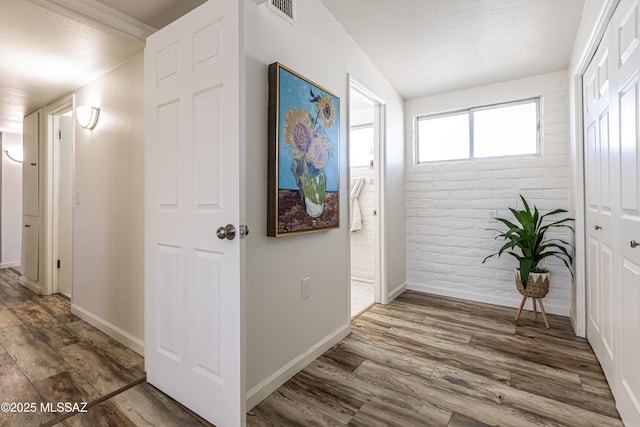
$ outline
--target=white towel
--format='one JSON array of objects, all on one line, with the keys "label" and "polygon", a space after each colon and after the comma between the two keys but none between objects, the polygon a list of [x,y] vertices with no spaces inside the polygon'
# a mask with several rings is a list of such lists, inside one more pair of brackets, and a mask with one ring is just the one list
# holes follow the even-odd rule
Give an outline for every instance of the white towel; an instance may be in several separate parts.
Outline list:
[{"label": "white towel", "polygon": [[351,189],[350,200],[351,198],[352,211],[351,222],[351,226],[350,230],[354,232],[362,229],[362,216],[359,204],[358,198],[364,185],[365,181],[364,177],[360,177],[355,179]]}]

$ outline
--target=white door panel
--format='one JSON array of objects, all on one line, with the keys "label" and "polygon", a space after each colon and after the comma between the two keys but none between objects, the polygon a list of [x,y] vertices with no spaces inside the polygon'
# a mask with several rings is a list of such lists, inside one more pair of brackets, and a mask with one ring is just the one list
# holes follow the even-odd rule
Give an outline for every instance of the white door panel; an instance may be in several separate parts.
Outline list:
[{"label": "white door panel", "polygon": [[40,128],[40,118],[41,110],[38,110],[25,117],[23,123],[23,192],[22,215],[25,216],[35,217],[39,216],[39,150]]},{"label": "white door panel", "polygon": [[[640,14],[639,0],[622,0],[613,15],[609,28],[583,78],[585,142],[585,178],[587,230],[587,299],[588,338],[602,366],[615,398],[618,411],[626,425],[637,425],[640,415],[640,314],[640,247],[633,249],[631,241],[640,242],[640,176],[639,172],[640,114]],[[596,89],[606,72],[608,82],[606,94]],[[602,61],[607,52],[612,52],[608,61]]]},{"label": "white door panel", "polygon": [[232,240],[216,238],[216,229],[230,224],[239,229],[240,48],[239,37],[242,8],[240,2],[210,1],[148,38],[145,50],[145,79],[147,124],[146,171],[147,185],[145,299],[145,363],[149,382],[214,424],[220,426],[239,426],[245,423],[245,401],[242,368],[242,313],[240,281],[240,247],[239,236]]},{"label": "white door panel", "polygon": [[621,381],[624,397],[618,401],[619,410],[625,414],[640,414],[640,364],[638,358],[640,354],[640,341],[637,327],[640,323],[640,279],[640,265],[628,259],[623,259],[622,288],[622,301],[621,314],[625,322],[629,323],[629,327],[623,327],[621,341]]},{"label": "white door panel", "polygon": [[587,334],[594,350],[606,374],[614,375],[614,357],[612,328],[616,314],[612,306],[613,283],[611,279],[612,269],[612,250],[613,240],[611,214],[612,210],[611,187],[610,146],[610,123],[611,111],[616,109],[610,105],[609,56],[608,40],[610,32],[603,37],[604,42],[600,47],[583,77],[585,110],[584,122],[585,130],[584,154],[585,158],[585,196],[586,204],[587,258],[588,262],[587,273]]},{"label": "white door panel", "polygon": [[22,251],[22,275],[32,282],[37,282],[39,279],[39,222],[38,218],[30,217],[23,217]]},{"label": "white door panel", "polygon": [[635,240],[640,242],[640,177],[638,167],[639,163],[640,113],[640,10],[638,0],[621,2],[612,20],[612,27],[616,29],[618,36],[613,44],[619,53],[618,85],[619,115],[619,145],[613,147],[612,156],[615,160],[619,186],[619,201],[614,217],[618,231],[617,247],[614,259],[616,263],[614,280],[617,285],[614,303],[619,313],[617,328],[619,338],[615,348],[618,353],[617,364],[617,376],[615,380],[614,393],[618,410],[626,423],[631,425],[630,420],[640,420],[640,370],[639,366],[640,354],[640,319],[639,313],[640,293],[640,248],[631,248],[631,241]]}]

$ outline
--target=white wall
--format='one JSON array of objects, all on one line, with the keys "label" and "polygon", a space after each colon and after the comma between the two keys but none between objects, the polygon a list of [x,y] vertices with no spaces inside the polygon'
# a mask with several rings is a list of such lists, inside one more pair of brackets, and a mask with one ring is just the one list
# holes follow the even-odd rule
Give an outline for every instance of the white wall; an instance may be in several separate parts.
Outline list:
[{"label": "white wall", "polygon": [[143,59],[141,54],[76,91],[75,105],[92,105],[101,107],[99,121],[94,130],[87,130],[75,125],[75,187],[79,194],[80,203],[75,206],[74,216],[73,269],[73,302],[72,311],[128,345],[138,352],[142,352],[144,332],[143,317],[144,263],[144,118]]},{"label": "white wall", "polygon": [[[404,283],[404,247],[403,105],[399,95],[368,60],[319,0],[297,2],[297,27],[289,24],[262,5],[247,1],[245,18],[246,54],[245,100],[246,110],[246,219],[252,231],[246,241],[247,387],[250,407],[295,373],[348,331],[350,321],[348,303],[349,281],[348,272],[349,192],[346,156],[348,73],[387,102],[387,162],[385,166],[389,197],[388,217],[394,221],[394,229],[389,231],[388,246],[390,254],[386,276],[390,290]],[[268,64],[279,62],[340,96],[340,160],[340,229],[278,238],[266,237],[267,123],[267,90]],[[312,295],[309,299],[301,300],[301,280],[304,276],[312,278]]]},{"label": "white wall", "polygon": [[[500,242],[493,240],[495,232],[490,229],[500,225],[487,222],[487,210],[496,209],[499,217],[511,217],[507,206],[516,206],[520,193],[542,210],[560,208],[569,209],[569,150],[568,73],[564,71],[409,101],[405,105],[406,114],[407,190],[406,204],[407,224],[407,264],[408,288],[416,290],[515,307],[520,303],[521,299],[515,288],[513,271],[516,261],[508,255],[482,263],[484,257],[500,248]],[[542,96],[542,126],[541,155],[520,157],[432,163],[416,165],[413,159],[413,120],[416,115],[446,111],[528,98]],[[550,313],[568,315],[570,307],[571,275],[558,261],[549,266],[552,272],[551,289],[545,300],[545,306]]]},{"label": "white wall", "polygon": [[1,210],[0,217],[1,227],[0,236],[2,240],[0,252],[1,256],[0,263],[0,268],[18,267],[21,263],[22,219],[22,164],[11,160],[7,157],[4,151],[14,147],[22,148],[22,136],[17,134],[3,133],[0,136],[2,152],[2,163],[1,168],[2,174],[1,181],[2,185],[1,192]]}]

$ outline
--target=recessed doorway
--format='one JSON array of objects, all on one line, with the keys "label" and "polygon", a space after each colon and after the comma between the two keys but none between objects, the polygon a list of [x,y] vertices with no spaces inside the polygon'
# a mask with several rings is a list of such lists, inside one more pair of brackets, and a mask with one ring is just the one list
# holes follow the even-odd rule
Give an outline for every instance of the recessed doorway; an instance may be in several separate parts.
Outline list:
[{"label": "recessed doorway", "polygon": [[53,182],[52,189],[53,195],[52,200],[53,204],[52,209],[52,263],[52,291],[72,298],[72,264],[73,252],[72,248],[73,236],[73,172],[74,168],[73,151],[73,111],[70,105],[61,108],[49,116],[52,132],[50,136],[50,148],[53,155],[52,173]]},{"label": "recessed doorway", "polygon": [[380,136],[379,104],[363,88],[352,81],[349,100],[349,116],[350,216],[349,220],[350,234],[350,284],[351,318],[355,317],[375,303],[379,285],[378,259],[379,225],[378,219],[379,193],[378,167]]}]

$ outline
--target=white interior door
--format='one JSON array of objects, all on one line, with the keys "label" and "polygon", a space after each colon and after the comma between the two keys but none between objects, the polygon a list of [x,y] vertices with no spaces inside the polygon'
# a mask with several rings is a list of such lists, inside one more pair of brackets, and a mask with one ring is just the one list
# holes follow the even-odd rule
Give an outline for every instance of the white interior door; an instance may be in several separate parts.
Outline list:
[{"label": "white interior door", "polygon": [[640,246],[640,207],[640,8],[638,0],[623,0],[614,14],[611,25],[614,36],[612,46],[615,57],[617,80],[616,93],[619,109],[619,119],[615,130],[619,136],[619,145],[613,157],[615,176],[620,178],[618,203],[614,218],[618,231],[618,249],[615,281],[618,285],[618,295],[615,303],[619,317],[619,337],[617,346],[618,354],[616,383],[614,393],[618,410],[627,425],[640,422]]},{"label": "white interior door", "polygon": [[217,230],[228,224],[239,229],[240,37],[241,1],[211,0],[148,38],[145,53],[146,142],[145,151],[146,173],[145,359],[147,381],[219,427],[245,425],[245,400],[243,378],[243,347],[239,235],[233,239],[216,237]]},{"label": "white interior door", "polygon": [[599,48],[583,77],[585,155],[586,183],[585,181],[587,278],[588,285],[587,300],[587,332],[591,343],[605,372],[609,376],[614,375],[614,321],[617,314],[614,305],[613,274],[614,270],[613,249],[611,167],[610,138],[610,114],[615,105],[610,106],[609,55],[610,32],[607,31]]},{"label": "white interior door", "polygon": [[37,282],[39,279],[39,221],[37,217],[29,217],[25,216],[23,224],[22,245],[22,273],[25,278],[32,282]]},{"label": "white interior door", "polygon": [[39,157],[40,117],[41,111],[39,110],[24,118],[23,125],[23,199],[22,216],[38,217],[39,213]]},{"label": "white interior door", "polygon": [[589,340],[603,368],[616,400],[616,406],[626,425],[637,425],[640,415],[640,311],[640,246],[640,212],[640,10],[638,0],[622,0],[616,10],[594,58],[583,77],[584,92],[585,159],[587,238],[587,332]]}]

